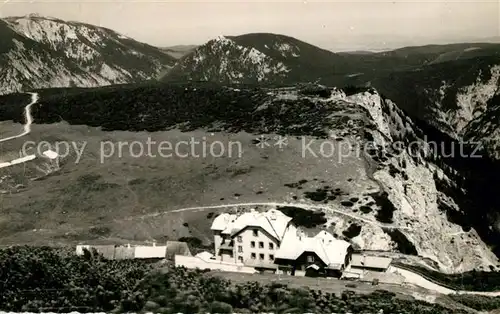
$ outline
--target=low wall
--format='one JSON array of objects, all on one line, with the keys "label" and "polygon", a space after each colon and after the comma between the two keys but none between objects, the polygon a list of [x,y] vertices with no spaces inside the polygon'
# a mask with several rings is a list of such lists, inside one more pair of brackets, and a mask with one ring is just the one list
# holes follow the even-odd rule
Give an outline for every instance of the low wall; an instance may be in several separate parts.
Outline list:
[{"label": "low wall", "polygon": [[412,267],[398,262],[394,262],[393,265],[396,268],[402,269],[417,274],[428,281],[442,287],[452,290],[458,290],[454,286],[443,283],[433,278],[421,270],[417,268]]},{"label": "low wall", "polygon": [[254,273],[258,272],[252,267],[247,267],[242,264],[238,264],[225,262],[216,261],[209,260],[211,261],[204,260],[198,257],[179,255],[175,255],[174,259],[176,267],[184,267],[192,269],[196,269],[196,268],[204,270],[205,269],[225,271],[231,272]]}]

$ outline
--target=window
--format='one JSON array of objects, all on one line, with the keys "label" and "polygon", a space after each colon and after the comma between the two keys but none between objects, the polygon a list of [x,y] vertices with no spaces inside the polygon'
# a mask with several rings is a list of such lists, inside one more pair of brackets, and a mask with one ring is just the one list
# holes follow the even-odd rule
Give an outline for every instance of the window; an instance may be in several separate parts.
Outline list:
[{"label": "window", "polygon": [[234,257],[233,252],[234,251],[230,251],[230,255],[229,253],[231,259],[232,258]]},{"label": "window", "polygon": [[256,259],[256,253],[251,253],[251,257],[252,259]]},{"label": "window", "polygon": [[238,236],[237,239],[237,240],[240,244],[242,241],[242,236]]},{"label": "window", "polygon": [[253,236],[258,237],[258,230],[254,229],[253,232]]},{"label": "window", "polygon": [[238,256],[238,261],[242,263],[243,263],[243,257],[242,256]]},{"label": "window", "polygon": [[272,250],[274,249],[274,243],[270,242],[269,245],[269,249]]},{"label": "window", "polygon": [[264,260],[264,254],[259,254],[259,258],[260,260]]},{"label": "window", "polygon": [[307,256],[307,262],[309,263],[313,263],[314,261],[314,256],[310,255],[311,256]]},{"label": "window", "polygon": [[260,241],[262,242],[259,242],[259,248],[262,248],[260,249],[264,248],[264,242]]},{"label": "window", "polygon": [[255,248],[255,241],[251,241],[251,248]]},{"label": "window", "polygon": [[269,256],[269,260],[274,261],[274,255],[270,254]]},{"label": "window", "polygon": [[241,253],[243,252],[243,247],[242,246],[238,246],[238,252]]}]

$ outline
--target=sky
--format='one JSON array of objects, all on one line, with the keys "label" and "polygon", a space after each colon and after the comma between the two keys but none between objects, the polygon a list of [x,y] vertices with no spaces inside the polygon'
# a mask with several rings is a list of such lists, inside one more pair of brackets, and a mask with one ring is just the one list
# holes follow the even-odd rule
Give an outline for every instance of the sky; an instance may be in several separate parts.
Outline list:
[{"label": "sky", "polygon": [[220,35],[238,35],[256,32],[267,32],[288,35],[321,47],[335,51],[356,50],[373,50],[395,48],[403,46],[466,41],[480,41],[484,38],[488,38],[500,36],[500,5],[498,0],[473,1],[427,0],[412,1],[404,0],[386,1],[380,0],[358,1],[241,1],[226,1],[112,0],[106,1],[86,0],[0,0],[0,17],[25,15],[31,13],[55,17],[65,20],[79,21],[106,27],[146,43],[157,46],[167,46],[185,44],[201,44]]}]

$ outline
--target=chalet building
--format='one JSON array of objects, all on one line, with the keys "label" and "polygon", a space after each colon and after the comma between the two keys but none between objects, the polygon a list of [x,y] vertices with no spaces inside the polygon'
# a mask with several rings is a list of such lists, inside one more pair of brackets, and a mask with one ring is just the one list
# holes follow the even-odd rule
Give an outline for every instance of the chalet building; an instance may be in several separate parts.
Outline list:
[{"label": "chalet building", "polygon": [[278,267],[274,263],[276,252],[280,247],[284,236],[291,223],[292,218],[285,215],[280,211],[276,210],[271,210],[267,212],[262,212],[253,211],[237,215],[224,213],[218,216],[213,222],[211,229],[214,234],[215,255],[217,260],[224,262],[231,262],[253,267],[260,270],[274,270]]},{"label": "chalet building", "polygon": [[220,262],[232,263],[244,266],[253,267],[258,270],[269,270],[287,273],[293,275],[302,275],[340,277],[350,261],[353,249],[348,242],[337,239],[327,231],[322,231],[314,237],[308,237],[293,224],[291,218],[276,209],[265,212],[253,211],[239,215],[229,214],[220,214],[213,222],[211,229],[214,235],[215,259]]},{"label": "chalet building", "polygon": [[280,271],[293,275],[319,276],[340,278],[344,270],[350,263],[353,250],[352,246],[346,241],[336,239],[333,235],[325,231],[319,232],[315,237],[307,237],[304,232],[291,226],[283,239],[282,244],[276,255],[275,263],[277,264]]}]

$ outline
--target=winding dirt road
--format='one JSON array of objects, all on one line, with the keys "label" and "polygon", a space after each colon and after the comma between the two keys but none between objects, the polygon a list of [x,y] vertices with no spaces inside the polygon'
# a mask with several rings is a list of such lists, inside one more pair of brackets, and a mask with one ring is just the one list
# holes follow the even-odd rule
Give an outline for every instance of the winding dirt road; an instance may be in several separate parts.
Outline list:
[{"label": "winding dirt road", "polygon": [[[27,94],[31,94],[31,102],[25,107],[24,114],[26,122],[23,127],[23,132],[17,135],[5,138],[0,139],[0,143],[25,136],[31,132],[31,126],[33,122],[33,118],[31,112],[31,107],[38,102],[39,98],[39,94],[30,92]],[[28,155],[6,162],[0,162],[0,169],[3,168],[18,164],[21,164],[31,160],[33,160],[37,157],[34,155]]]},{"label": "winding dirt road", "polygon": [[30,133],[31,131],[31,126],[33,122],[33,118],[31,112],[31,107],[38,102],[39,98],[39,97],[38,93],[30,92],[27,93],[31,95],[31,102],[25,107],[24,114],[26,123],[24,124],[23,128],[23,132],[17,135],[1,139],[0,138],[0,143],[3,142],[22,137]]},{"label": "winding dirt road", "polygon": [[380,227],[388,229],[413,230],[408,227],[396,226],[385,224],[353,214],[343,211],[335,209],[329,206],[311,204],[295,203],[266,202],[253,202],[251,203],[241,203],[218,205],[194,207],[183,208],[174,210],[163,211],[150,214],[135,216],[128,217],[120,220],[129,220],[156,217],[164,214],[181,212],[202,210],[211,209],[217,209],[234,207],[251,206],[275,206],[286,207],[284,206],[297,207],[312,210],[320,209],[331,212],[341,215],[349,217],[353,219],[357,220]]},{"label": "winding dirt road", "polygon": [[494,291],[490,292],[484,291],[453,290],[446,287],[440,285],[425,278],[419,274],[415,272],[395,266],[391,266],[390,272],[398,273],[405,278],[405,283],[414,285],[422,287],[428,290],[437,292],[443,294],[447,295],[456,294],[468,294],[485,296],[492,297],[496,297],[500,296],[500,291]]}]

